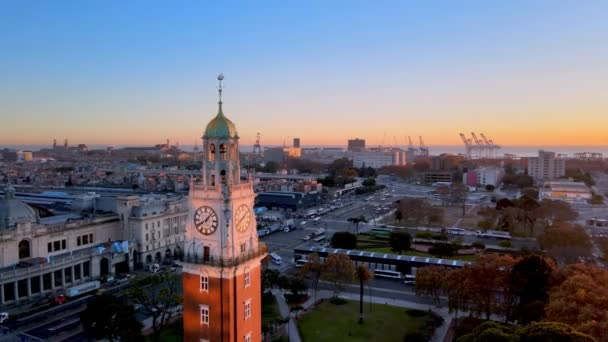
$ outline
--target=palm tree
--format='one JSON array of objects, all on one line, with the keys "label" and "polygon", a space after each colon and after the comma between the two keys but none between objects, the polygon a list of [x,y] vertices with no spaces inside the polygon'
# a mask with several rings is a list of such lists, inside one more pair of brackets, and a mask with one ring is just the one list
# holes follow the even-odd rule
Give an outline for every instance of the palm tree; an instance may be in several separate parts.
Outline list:
[{"label": "palm tree", "polygon": [[347,221],[355,224],[356,226],[356,233],[358,236],[359,232],[359,225],[361,222],[366,223],[368,222],[364,215],[362,215],[358,217],[354,217],[348,218],[348,220]]},{"label": "palm tree", "polygon": [[359,324],[363,324],[363,305],[364,287],[364,283],[371,279],[373,275],[365,265],[358,265],[355,271],[355,275],[358,280],[359,280],[360,286],[360,311]]}]

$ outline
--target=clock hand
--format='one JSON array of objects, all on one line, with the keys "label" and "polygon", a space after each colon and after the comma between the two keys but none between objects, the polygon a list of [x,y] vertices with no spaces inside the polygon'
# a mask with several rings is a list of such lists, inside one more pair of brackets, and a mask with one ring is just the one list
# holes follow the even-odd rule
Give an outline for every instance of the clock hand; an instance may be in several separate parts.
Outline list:
[{"label": "clock hand", "polygon": [[242,221],[246,218],[246,215],[243,215],[238,222],[237,225],[240,225]]},{"label": "clock hand", "polygon": [[203,221],[203,225],[205,223],[211,218],[212,214],[209,214],[207,218]]}]

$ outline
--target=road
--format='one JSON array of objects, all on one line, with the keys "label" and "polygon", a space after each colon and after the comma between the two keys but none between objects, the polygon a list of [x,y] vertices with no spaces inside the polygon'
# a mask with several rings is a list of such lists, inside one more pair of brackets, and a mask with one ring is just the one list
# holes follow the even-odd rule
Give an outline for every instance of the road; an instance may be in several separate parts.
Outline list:
[{"label": "road", "polygon": [[[324,243],[328,241],[335,232],[342,231],[356,232],[356,226],[347,219],[354,217],[365,216],[370,222],[359,224],[359,232],[367,232],[378,226],[381,217],[392,214],[390,207],[394,201],[405,196],[429,198],[429,187],[398,182],[386,182],[387,191],[373,194],[355,195],[351,194],[339,200],[341,207],[320,217],[319,221],[314,222],[309,219],[294,219],[295,230],[288,232],[279,231],[261,238],[263,242],[267,244],[271,252],[278,254],[284,260],[281,266],[274,265],[270,267],[284,272],[292,266],[293,250],[297,248],[305,248],[321,245],[310,240],[304,240],[305,236],[309,236],[320,228],[324,228],[327,239]],[[450,235],[451,240],[458,238],[468,244],[478,241],[483,243],[487,246],[493,246],[497,248],[500,240],[490,238],[478,237],[475,232],[469,231],[459,235]],[[512,238],[512,246],[517,249],[526,248],[533,249],[537,247],[535,239]],[[469,212],[477,209],[481,195],[476,195],[477,197],[471,198],[468,207]],[[429,228],[403,228],[414,237],[419,230],[425,230]],[[440,231],[440,227],[435,230]]]}]

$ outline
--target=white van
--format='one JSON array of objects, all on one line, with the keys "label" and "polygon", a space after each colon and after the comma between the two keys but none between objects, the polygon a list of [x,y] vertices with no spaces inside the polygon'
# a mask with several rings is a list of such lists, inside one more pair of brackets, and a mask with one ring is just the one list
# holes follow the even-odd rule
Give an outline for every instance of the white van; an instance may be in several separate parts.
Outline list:
[{"label": "white van", "polygon": [[282,258],[275,253],[270,253],[270,258],[272,262],[273,263],[277,265],[281,265],[282,263]]}]

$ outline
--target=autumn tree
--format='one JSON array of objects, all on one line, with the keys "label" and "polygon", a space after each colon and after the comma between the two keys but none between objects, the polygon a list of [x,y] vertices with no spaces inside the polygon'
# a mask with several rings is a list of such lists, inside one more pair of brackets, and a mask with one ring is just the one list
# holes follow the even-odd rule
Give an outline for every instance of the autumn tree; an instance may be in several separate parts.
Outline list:
[{"label": "autumn tree", "polygon": [[407,251],[409,248],[410,250],[412,238],[410,234],[402,230],[398,230],[394,229],[396,230],[391,231],[389,237],[389,244],[392,251],[397,252],[401,254],[402,251]]},{"label": "autumn tree", "polygon": [[317,253],[313,253],[307,256],[307,261],[304,265],[301,270],[302,274],[306,275],[310,275],[312,279],[312,286],[314,293],[314,302],[316,303],[318,288],[319,281],[321,277],[323,269],[323,266]]},{"label": "autumn tree", "polygon": [[576,264],[567,266],[556,275],[556,285],[551,290],[549,296],[549,302],[545,309],[547,320],[569,324],[581,332],[591,335],[599,341],[608,341],[608,294],[608,271],[600,267],[593,265]]},{"label": "autumn tree", "polygon": [[595,342],[596,340],[590,336],[582,333],[570,326],[562,323],[552,322],[536,322],[519,328],[490,321],[487,321],[477,326],[469,333],[458,338],[455,342],[511,342],[515,341],[520,342]]},{"label": "autumn tree", "polygon": [[503,301],[495,295],[502,290],[502,297],[507,301],[510,293],[503,290],[508,288],[512,267],[514,263],[514,259],[509,256],[499,256],[495,254],[482,254],[477,256],[476,260],[468,267],[469,271],[468,276],[468,283],[472,292],[471,305],[471,309],[475,314],[480,315],[485,314],[486,319],[490,319],[491,314],[503,314]]},{"label": "autumn tree", "polygon": [[429,266],[416,269],[415,282],[416,295],[430,297],[435,304],[440,304],[440,295],[442,292],[442,285],[446,276],[448,271],[445,267],[433,265]]},{"label": "autumn tree", "polygon": [[360,290],[360,311],[359,324],[363,324],[363,305],[364,287],[364,283],[368,281],[373,278],[373,275],[365,265],[359,265],[355,270],[355,279],[359,280]]},{"label": "autumn tree", "polygon": [[354,265],[348,256],[344,254],[330,254],[325,260],[321,277],[325,280],[331,283],[334,290],[334,297],[337,297],[339,293],[343,290],[345,283],[352,281],[354,274]]},{"label": "autumn tree", "polygon": [[546,341],[557,342],[596,342],[596,339],[589,335],[585,334],[566,324],[555,322],[534,322],[517,330],[516,335],[517,339],[516,340],[520,342],[542,342]]},{"label": "autumn tree", "polygon": [[541,247],[547,251],[549,255],[553,256],[559,261],[567,263],[576,262],[579,257],[590,255],[591,247],[591,242],[589,236],[581,226],[572,224],[567,222],[558,222],[546,229],[544,233],[540,235],[537,239]]},{"label": "autumn tree", "polygon": [[448,308],[450,313],[454,313],[457,320],[458,316],[458,313],[469,309],[469,304],[472,298],[473,293],[469,284],[470,274],[470,267],[463,267],[449,270],[445,276],[443,284],[443,290],[448,298]]}]

